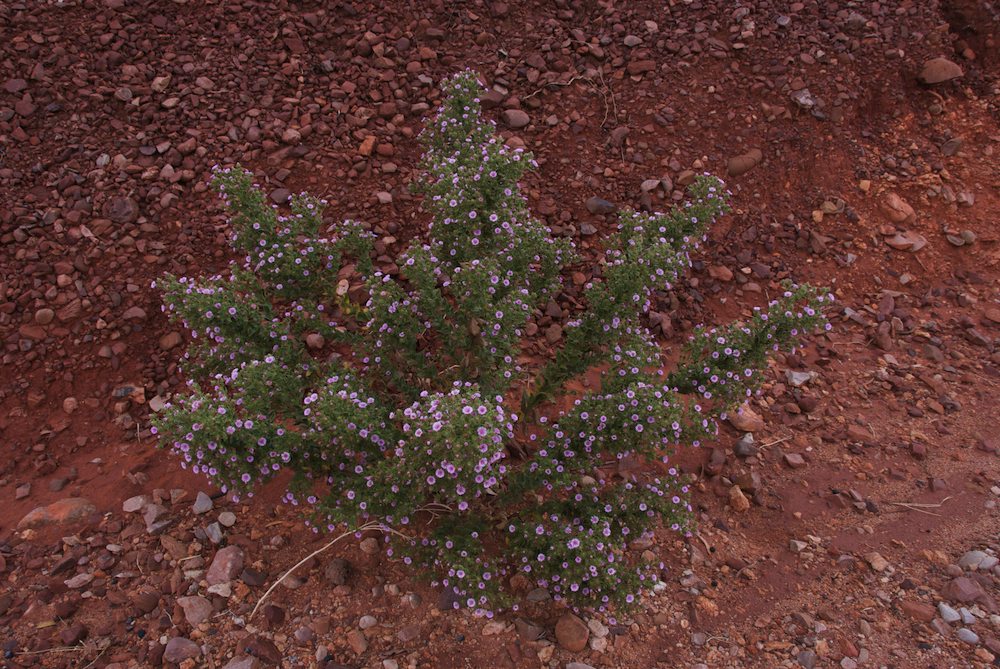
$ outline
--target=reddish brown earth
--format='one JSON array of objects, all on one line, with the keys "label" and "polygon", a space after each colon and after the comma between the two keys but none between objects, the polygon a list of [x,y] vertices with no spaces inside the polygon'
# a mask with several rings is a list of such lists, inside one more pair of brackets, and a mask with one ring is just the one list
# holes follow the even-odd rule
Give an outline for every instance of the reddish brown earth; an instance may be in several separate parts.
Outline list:
[{"label": "reddish brown earth", "polygon": [[[864,2],[680,1],[509,3],[132,0],[9,0],[0,5],[0,331],[4,345],[0,382],[0,640],[8,667],[159,667],[169,638],[190,639],[201,655],[181,666],[235,666],[460,667],[809,667],[982,667],[998,664],[1000,568],[969,570],[968,550],[1000,551],[998,397],[1000,157],[1000,6],[986,0]],[[765,422],[755,430],[756,456],[733,451],[742,433],[728,427],[718,443],[679,455],[696,479],[700,533],[689,541],[665,532],[647,549],[668,563],[664,591],[613,623],[595,624],[589,649],[574,654],[554,643],[558,609],[540,602],[490,624],[437,608],[437,595],[421,578],[349,538],[302,569],[267,600],[275,606],[247,622],[252,606],[276,578],[326,540],[306,533],[294,509],[278,505],[279,485],[238,506],[217,497],[213,511],[195,516],[190,506],[206,482],[184,473],[149,435],[149,406],[179,388],[180,343],[148,285],[163,272],[204,274],[224,268],[226,221],[205,185],[211,165],[240,162],[254,169],[276,201],[302,189],[331,200],[330,217],[368,220],[382,236],[384,264],[426,223],[406,189],[419,153],[413,137],[438,104],[437,80],[467,66],[496,90],[488,114],[519,107],[529,114],[529,126],[503,135],[535,152],[541,168],[524,184],[536,212],[591,257],[614,222],[587,213],[585,199],[596,195],[623,206],[667,207],[690,170],[725,174],[728,160],[757,147],[763,160],[729,181],[736,210],[717,225],[682,290],[663,297],[653,317],[667,349],[676,350],[695,322],[727,322],[766,300],[784,277],[832,286],[838,298],[831,334],[811,339],[802,354],[777,359],[755,408]],[[230,597],[207,593],[204,573],[217,554],[204,529],[225,509],[237,516],[219,544],[240,547],[253,571],[238,573]],[[73,520],[20,531],[16,525],[33,509],[78,496],[93,503]],[[538,328],[571,318],[584,264],[569,271],[556,316],[539,314]],[[171,523],[155,535],[122,501],[147,494]],[[964,76],[931,87],[917,81],[925,62],[938,56],[960,65]],[[177,599],[205,595],[211,617],[192,625]],[[895,224],[883,209],[893,192],[911,206],[914,215]],[[339,587],[323,576],[334,555],[354,567]],[[969,622],[944,623],[938,602],[959,609],[966,594]],[[817,373],[800,389],[789,384],[786,371]],[[547,353],[541,337],[525,353],[532,361]],[[360,632],[362,615],[374,615],[379,625]],[[663,180],[645,196],[639,187],[646,179]],[[737,484],[750,504],[730,497]]]}]

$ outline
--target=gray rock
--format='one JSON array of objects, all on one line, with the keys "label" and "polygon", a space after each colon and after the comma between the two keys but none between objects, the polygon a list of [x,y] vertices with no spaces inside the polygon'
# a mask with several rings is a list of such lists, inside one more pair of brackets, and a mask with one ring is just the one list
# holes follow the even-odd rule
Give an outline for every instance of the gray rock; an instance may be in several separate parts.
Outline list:
[{"label": "gray rock", "polygon": [[145,505],[143,512],[143,518],[148,529],[154,526],[169,513],[165,506],[158,504],[150,503]]},{"label": "gray rock", "polygon": [[979,565],[987,556],[985,552],[978,550],[974,550],[966,553],[962,556],[958,562],[958,565],[964,569],[974,570],[978,569]]},{"label": "gray rock", "polygon": [[193,512],[200,515],[209,512],[213,507],[213,501],[207,494],[199,491],[192,507]]},{"label": "gray rock", "polygon": [[967,628],[960,628],[957,633],[957,637],[962,641],[969,644],[974,645],[978,644],[980,640],[979,635]]},{"label": "gray rock", "polygon": [[218,521],[225,527],[232,527],[236,522],[236,517],[234,513],[230,511],[224,511],[219,514]]},{"label": "gray rock", "polygon": [[806,372],[791,370],[786,370],[786,378],[789,384],[795,387],[800,387],[806,384],[814,378],[815,374],[812,372]]},{"label": "gray rock", "polygon": [[746,433],[734,444],[734,453],[740,457],[750,457],[756,455],[758,451],[757,447],[754,444],[754,438],[752,433]]},{"label": "gray rock", "polygon": [[817,656],[815,652],[811,650],[803,650],[797,655],[797,660],[800,665],[806,669],[812,669],[815,667],[817,660]]},{"label": "gray rock", "polygon": [[943,602],[938,603],[938,610],[939,614],[944,621],[948,623],[952,623],[957,622],[960,618],[960,614],[954,608]]},{"label": "gray rock", "polygon": [[360,629],[364,630],[373,627],[378,624],[377,619],[373,616],[369,615],[365,615],[360,618],[359,623]]},{"label": "gray rock", "polygon": [[205,527],[205,533],[208,538],[215,546],[222,542],[223,538],[222,530],[218,522],[214,522]]}]

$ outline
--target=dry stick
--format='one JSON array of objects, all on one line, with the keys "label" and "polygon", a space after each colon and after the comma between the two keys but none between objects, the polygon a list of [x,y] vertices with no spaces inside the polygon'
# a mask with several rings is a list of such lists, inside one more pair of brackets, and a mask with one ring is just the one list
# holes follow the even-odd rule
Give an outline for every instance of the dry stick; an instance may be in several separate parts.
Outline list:
[{"label": "dry stick", "polygon": [[258,609],[264,601],[278,585],[283,580],[288,576],[296,569],[335,544],[342,539],[353,534],[370,529],[374,529],[380,525],[373,522],[361,526],[353,530],[348,530],[335,538],[320,548],[301,560],[289,569],[269,587],[267,591],[259,599],[247,620],[252,620]]},{"label": "dry stick", "polygon": [[19,656],[42,655],[52,653],[79,652],[86,650],[85,646],[79,645],[81,646],[75,646],[57,647],[43,650],[23,651],[16,652],[15,654]]},{"label": "dry stick", "polygon": [[944,503],[952,498],[952,496],[948,496],[943,499],[938,503],[925,503],[905,502],[901,502],[891,501],[888,503],[906,506],[925,508],[937,508],[941,507]]},{"label": "dry stick", "polygon": [[253,618],[258,609],[264,601],[281,582],[294,571],[314,557],[328,549],[342,539],[353,534],[369,530],[376,529],[395,534],[407,539],[411,538],[401,533],[378,522],[372,521],[356,528],[345,532],[310,554],[301,560],[289,569],[278,579],[273,583],[258,601],[247,619],[248,623]]},{"label": "dry stick", "polygon": [[937,517],[941,517],[941,514],[935,513],[904,503],[896,502],[891,503],[901,506],[907,509],[928,515]]},{"label": "dry stick", "polygon": [[709,544],[700,533],[696,531],[695,535],[702,543],[705,546],[706,552],[712,552]]},{"label": "dry stick", "polygon": [[761,448],[768,448],[779,444],[789,440],[791,438],[787,436],[765,444],[762,444]]},{"label": "dry stick", "polygon": [[930,503],[916,503],[892,501],[888,503],[896,505],[921,513],[937,517],[941,517],[941,514],[926,511],[927,508],[939,508],[952,497],[950,496],[945,498],[939,503],[934,504]]}]

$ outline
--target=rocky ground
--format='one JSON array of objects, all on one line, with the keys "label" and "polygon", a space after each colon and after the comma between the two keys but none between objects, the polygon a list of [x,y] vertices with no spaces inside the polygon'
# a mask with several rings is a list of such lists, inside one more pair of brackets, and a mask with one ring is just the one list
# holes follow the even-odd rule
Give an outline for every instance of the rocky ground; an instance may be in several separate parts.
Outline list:
[{"label": "rocky ground", "polygon": [[[222,0],[8,0],[0,5],[0,440],[0,638],[6,667],[130,667],[654,667],[983,667],[1000,664],[1000,438],[995,427],[1000,386],[1000,249],[1000,6],[989,0],[896,0],[884,2],[671,0],[419,3]],[[165,272],[204,274],[224,267],[226,222],[206,183],[211,165],[239,162],[254,169],[277,205],[302,189],[331,200],[331,217],[367,220],[378,233],[383,268],[425,222],[406,187],[420,153],[413,138],[438,102],[437,80],[470,66],[492,87],[484,101],[509,143],[532,149],[541,166],[525,185],[535,211],[590,258],[613,224],[611,206],[667,207],[697,171],[726,175],[736,210],[717,225],[685,285],[649,314],[667,349],[676,349],[696,322],[725,322],[764,302],[785,277],[832,286],[838,298],[832,332],[777,360],[754,411],[709,446],[680,455],[696,482],[700,533],[689,541],[667,532],[635,548],[669,564],[657,593],[620,619],[570,617],[551,605],[545,592],[529,592],[520,612],[487,622],[440,609],[437,593],[417,574],[384,557],[372,537],[348,537],[286,577],[251,617],[264,592],[290,567],[329,540],[307,533],[277,484],[234,506],[155,448],[147,419],[181,383],[177,368],[185,337],[166,323],[149,282]],[[524,353],[528,365],[549,351],[553,327],[571,319],[590,268],[584,263],[568,272],[565,291],[533,320],[539,334]]]}]

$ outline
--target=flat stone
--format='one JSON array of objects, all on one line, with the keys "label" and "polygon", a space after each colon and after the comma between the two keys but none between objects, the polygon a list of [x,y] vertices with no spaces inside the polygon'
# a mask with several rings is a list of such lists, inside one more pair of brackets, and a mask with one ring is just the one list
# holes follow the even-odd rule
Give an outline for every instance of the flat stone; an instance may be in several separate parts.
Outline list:
[{"label": "flat stone", "polygon": [[416,639],[420,636],[421,631],[419,625],[415,624],[411,624],[403,627],[397,632],[396,637],[401,643],[407,643]]},{"label": "flat stone", "polygon": [[148,495],[138,495],[124,500],[122,507],[124,513],[135,513],[140,511],[152,501]]},{"label": "flat stone", "polygon": [[179,664],[184,661],[189,659],[193,659],[201,656],[201,650],[198,644],[184,637],[174,637],[167,642],[163,655],[163,659],[168,662]]},{"label": "flat stone", "polygon": [[93,581],[95,575],[88,573],[82,573],[64,581],[64,583],[68,589],[81,589]]},{"label": "flat stone", "polygon": [[807,463],[801,454],[797,453],[786,453],[783,457],[785,464],[792,469],[804,468]]},{"label": "flat stone", "polygon": [[799,540],[793,540],[795,539],[789,541],[789,550],[794,553],[800,553],[805,550],[809,546],[806,542]]},{"label": "flat stone", "polygon": [[211,602],[205,598],[200,596],[185,596],[177,599],[184,612],[185,618],[190,625],[195,626],[209,619],[213,612],[213,608]]},{"label": "flat stone", "polygon": [[45,506],[36,508],[24,516],[16,527],[20,530],[29,529],[35,529],[55,525],[61,525],[65,526],[88,522],[97,518],[97,508],[90,501],[84,498],[67,498]]},{"label": "flat stone", "polygon": [[904,615],[916,620],[923,622],[929,622],[935,617],[935,608],[930,604],[924,602],[910,601],[905,601],[900,603],[900,609]]}]

